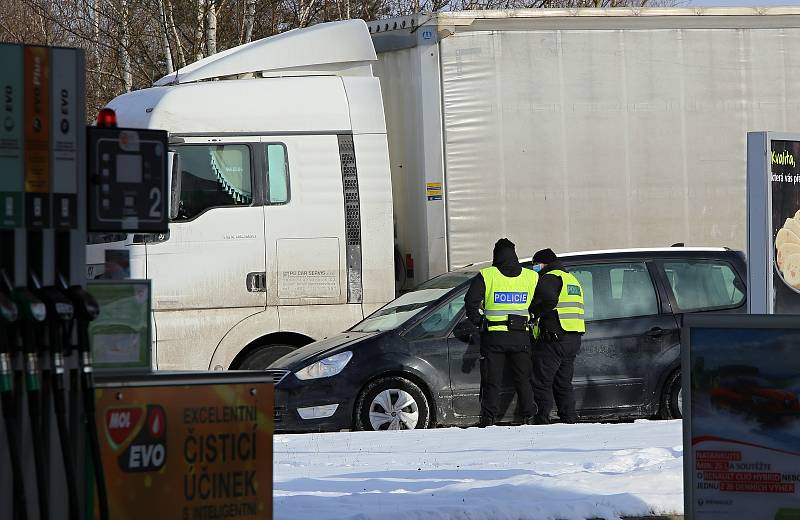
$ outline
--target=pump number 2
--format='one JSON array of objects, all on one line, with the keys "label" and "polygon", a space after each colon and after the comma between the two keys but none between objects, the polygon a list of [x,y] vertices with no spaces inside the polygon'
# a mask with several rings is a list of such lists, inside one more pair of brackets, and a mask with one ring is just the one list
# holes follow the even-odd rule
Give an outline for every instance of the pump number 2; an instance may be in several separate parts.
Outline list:
[{"label": "pump number 2", "polygon": [[149,212],[149,216],[155,218],[161,218],[162,214],[160,206],[161,206],[162,194],[160,188],[154,187],[150,189],[149,198],[152,204]]}]

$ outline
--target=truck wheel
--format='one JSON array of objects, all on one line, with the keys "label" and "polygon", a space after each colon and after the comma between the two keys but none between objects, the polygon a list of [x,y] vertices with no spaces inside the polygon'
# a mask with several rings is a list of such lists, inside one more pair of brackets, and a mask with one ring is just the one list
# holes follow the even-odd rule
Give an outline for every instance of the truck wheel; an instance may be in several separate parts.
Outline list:
[{"label": "truck wheel", "polygon": [[664,386],[661,398],[660,409],[660,417],[663,419],[678,419],[682,418],[682,386],[680,370],[675,370],[667,379]]},{"label": "truck wheel", "polygon": [[400,377],[383,377],[372,382],[361,392],[356,405],[356,429],[369,431],[411,429],[423,429],[430,427],[430,406],[424,392],[415,384],[410,381]]},{"label": "truck wheel", "polygon": [[275,361],[281,357],[297,349],[297,347],[290,345],[264,345],[255,348],[245,357],[239,365],[237,369],[244,370],[264,370]]}]

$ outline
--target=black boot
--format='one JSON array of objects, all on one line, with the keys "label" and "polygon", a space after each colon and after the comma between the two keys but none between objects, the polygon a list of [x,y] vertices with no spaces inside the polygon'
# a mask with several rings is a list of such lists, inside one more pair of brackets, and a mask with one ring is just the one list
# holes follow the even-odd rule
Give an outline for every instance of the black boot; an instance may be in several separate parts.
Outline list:
[{"label": "black boot", "polygon": [[492,426],[495,425],[495,421],[494,417],[490,416],[482,415],[480,419],[479,427],[483,428],[488,426]]}]

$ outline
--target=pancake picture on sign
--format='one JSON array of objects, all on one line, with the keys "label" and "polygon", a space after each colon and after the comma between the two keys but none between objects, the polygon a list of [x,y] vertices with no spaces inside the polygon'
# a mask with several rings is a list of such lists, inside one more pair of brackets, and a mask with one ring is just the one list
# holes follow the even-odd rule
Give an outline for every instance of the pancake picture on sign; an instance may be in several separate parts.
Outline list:
[{"label": "pancake picture on sign", "polygon": [[784,284],[796,292],[800,293],[800,210],[794,216],[786,219],[783,226],[778,232],[775,239],[775,267]]}]

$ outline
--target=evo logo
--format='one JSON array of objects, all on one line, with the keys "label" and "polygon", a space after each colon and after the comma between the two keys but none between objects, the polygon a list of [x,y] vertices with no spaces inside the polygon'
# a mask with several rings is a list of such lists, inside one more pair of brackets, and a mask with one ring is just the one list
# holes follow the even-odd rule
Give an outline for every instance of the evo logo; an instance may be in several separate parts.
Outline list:
[{"label": "evo logo", "polygon": [[141,408],[126,408],[107,411],[107,426],[110,439],[115,448],[123,450],[118,457],[118,463],[123,472],[148,472],[160,470],[165,465],[167,455],[166,436],[167,423],[164,409],[159,405],[147,405],[145,414]]},{"label": "evo logo", "polygon": [[494,292],[494,304],[523,304],[527,303],[527,292]]}]

